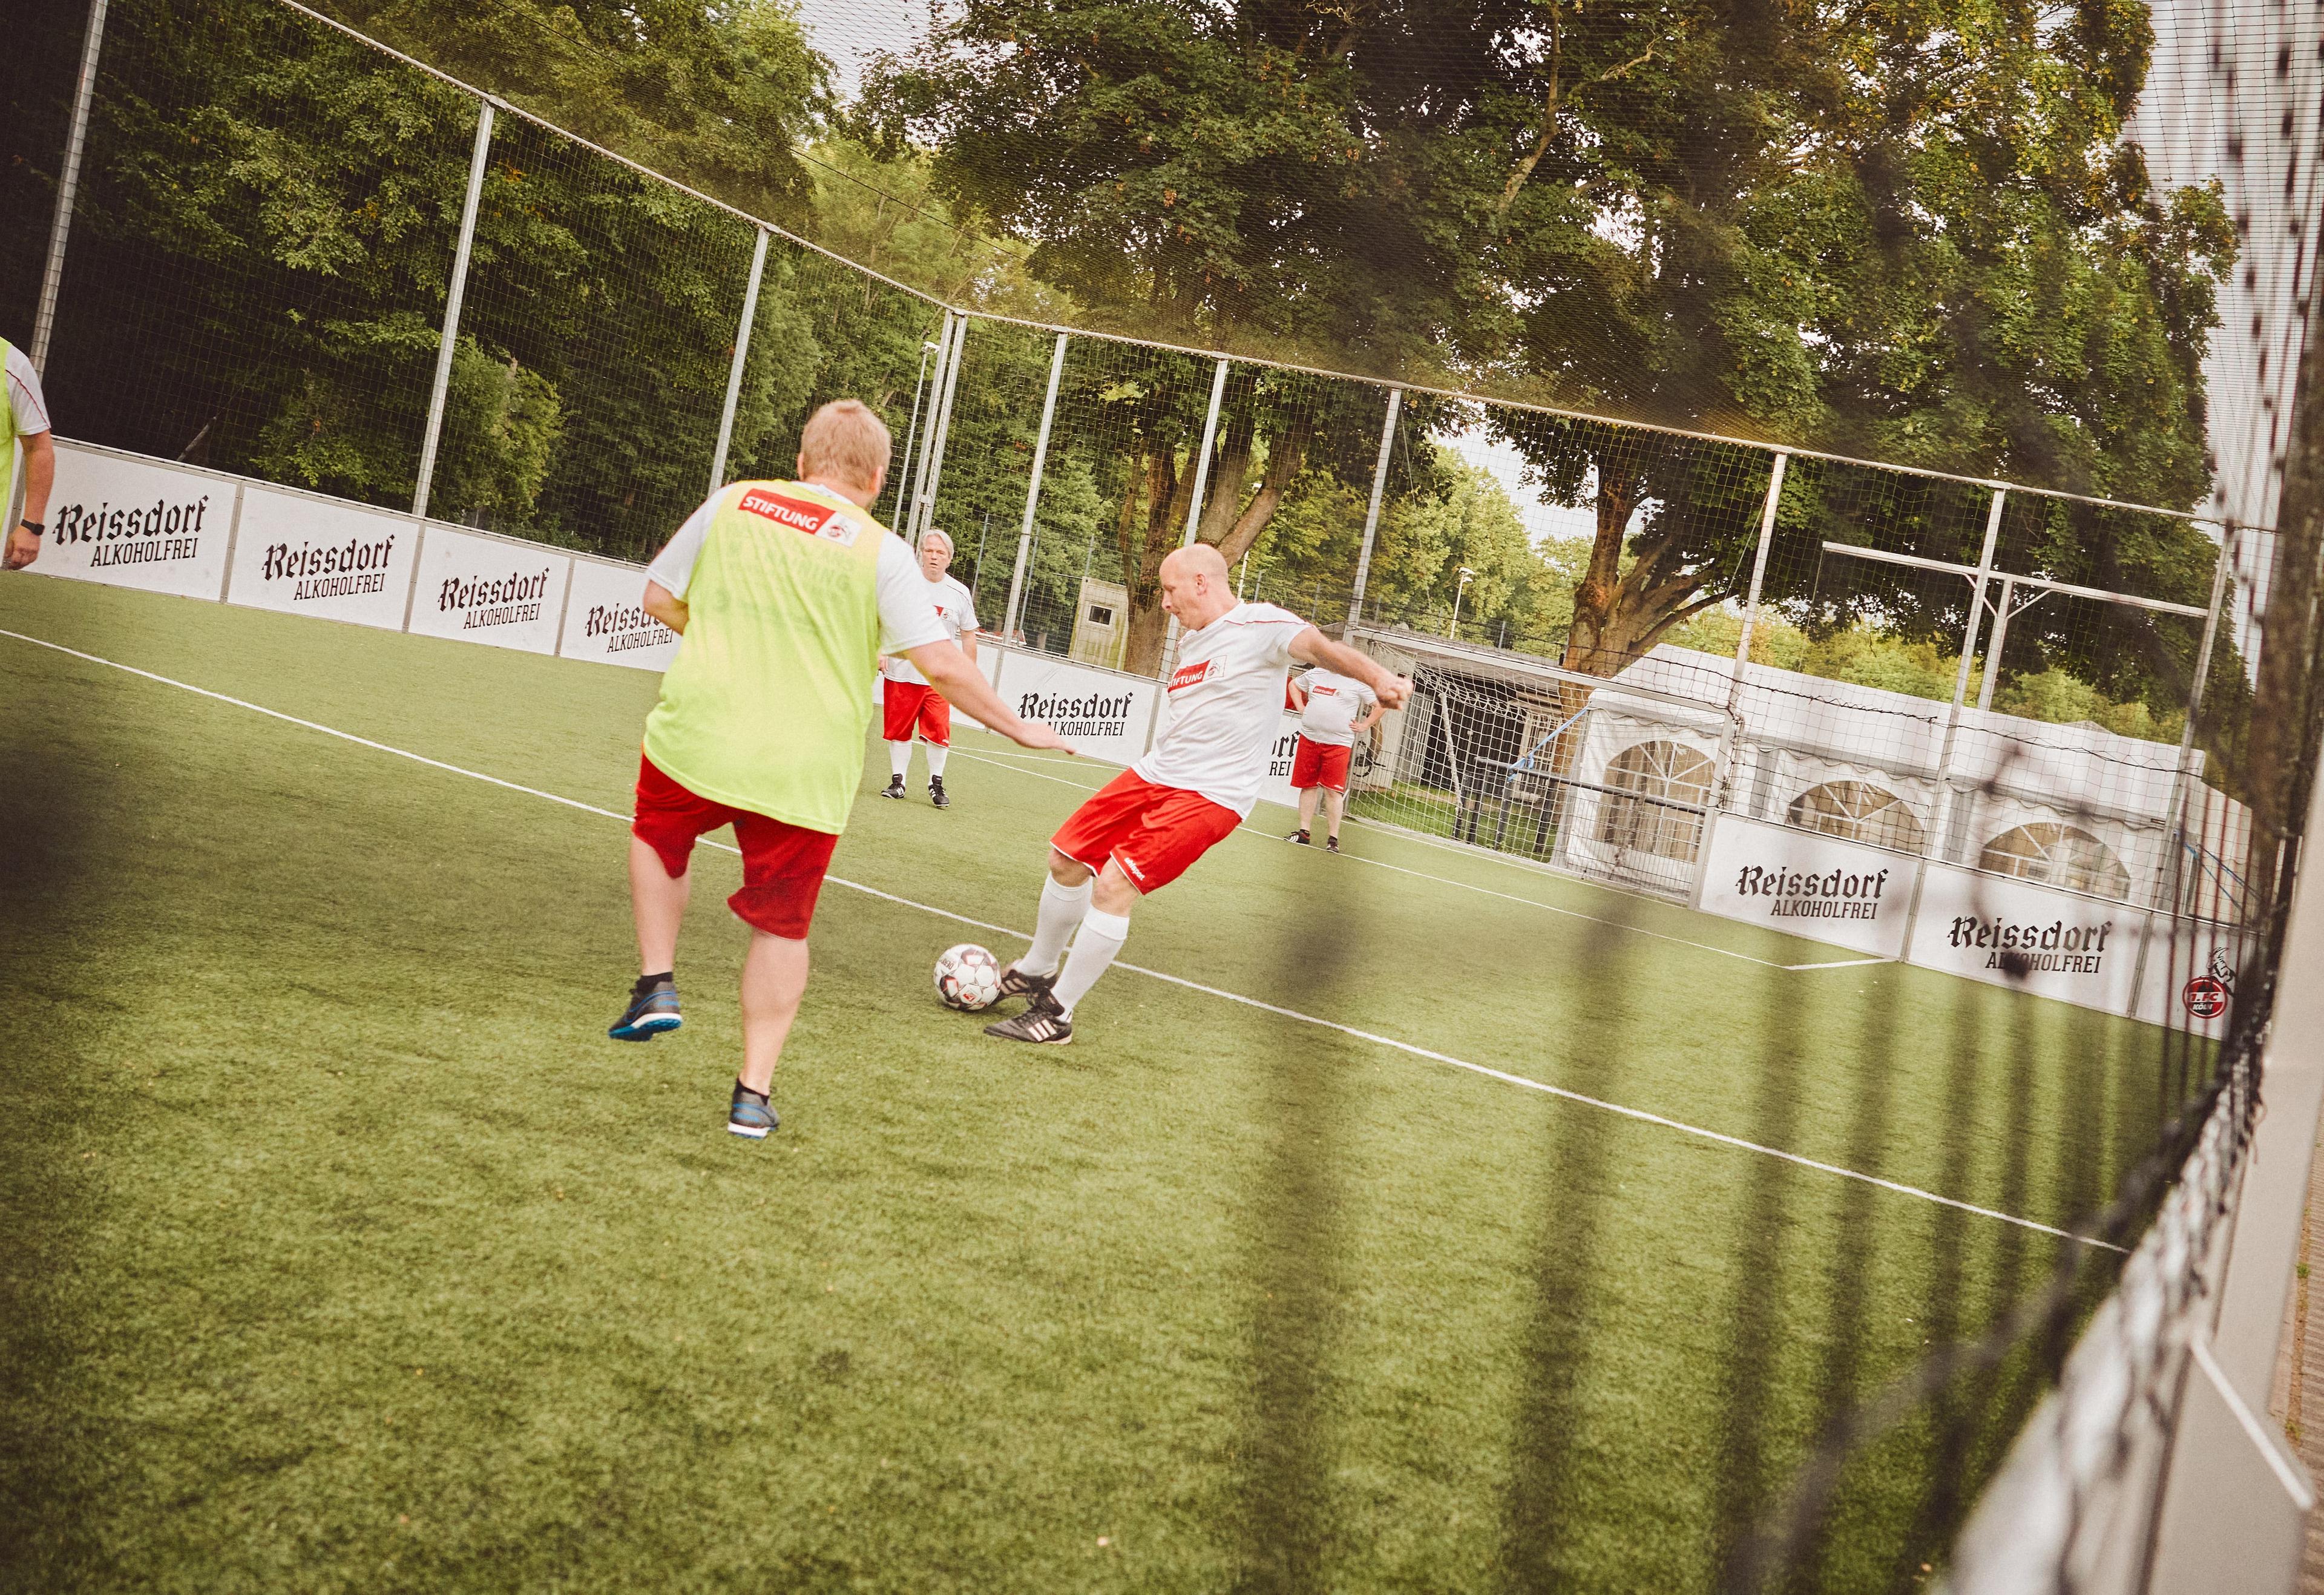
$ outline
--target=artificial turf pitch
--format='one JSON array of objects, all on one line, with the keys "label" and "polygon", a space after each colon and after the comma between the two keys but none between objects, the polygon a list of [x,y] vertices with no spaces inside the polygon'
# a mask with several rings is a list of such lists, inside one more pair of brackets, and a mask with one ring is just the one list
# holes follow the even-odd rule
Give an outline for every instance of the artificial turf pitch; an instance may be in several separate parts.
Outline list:
[{"label": "artificial turf pitch", "polygon": [[[964,736],[945,813],[877,800],[878,743],[834,873],[909,903],[828,885],[814,933],[815,975],[775,1088],[784,1128],[761,1146],[722,1129],[738,1047],[736,860],[704,851],[679,967],[687,1028],[646,1046],[604,1039],[633,971],[619,823],[9,638],[0,638],[0,940],[7,956],[0,1087],[0,1586],[11,1590],[1704,1590],[1827,1415],[2038,1284],[2061,1243],[2032,1230],[1539,1093],[1120,968],[1082,1006],[1069,1050],[1009,1046],[935,1001],[929,963],[971,931],[914,903],[1008,927],[1030,923],[1048,831],[1110,770]],[[1244,831],[1139,909],[1125,960],[1471,1062],[2054,1226],[2094,1208],[2152,1138],[2163,1093],[2151,1033],[2080,1011],[1895,965],[1787,970],[1847,954],[1366,827],[1343,859]],[[0,579],[0,625],[529,788],[624,812],[650,675],[28,576]],[[2024,1357],[1959,1398],[1992,1415],[1963,1450],[1922,1417],[1851,1468],[1805,1584],[1910,1589],[1938,1554],[1929,1487],[1972,1489],[2039,1388]]]}]

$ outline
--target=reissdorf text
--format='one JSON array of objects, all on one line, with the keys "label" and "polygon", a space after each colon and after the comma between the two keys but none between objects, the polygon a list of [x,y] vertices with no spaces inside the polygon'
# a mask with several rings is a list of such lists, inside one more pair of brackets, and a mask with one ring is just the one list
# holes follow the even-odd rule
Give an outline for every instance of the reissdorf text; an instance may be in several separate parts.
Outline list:
[{"label": "reissdorf text", "polygon": [[386,571],[396,539],[393,535],[374,543],[351,539],[345,544],[326,546],[272,544],[266,548],[261,578],[270,581],[290,578],[296,583],[291,595],[294,602],[373,593],[383,590]]},{"label": "reissdorf text", "polygon": [[58,545],[97,543],[89,561],[91,568],[197,558],[210,498],[207,495],[173,503],[159,498],[150,505],[115,507],[105,501],[93,507],[82,502],[57,505],[51,514],[51,533]]},{"label": "reissdorf text", "polygon": [[529,576],[518,571],[498,578],[446,579],[439,589],[438,612],[467,611],[462,622],[462,630],[482,629],[538,621],[550,571],[546,567]]},{"label": "reissdorf text", "polygon": [[1112,738],[1125,736],[1133,699],[1130,694],[1068,697],[1026,691],[1021,696],[1017,712],[1020,717],[1047,723],[1061,735],[1092,738]]},{"label": "reissdorf text", "polygon": [[2020,973],[2050,972],[2098,973],[2106,943],[2114,927],[2111,920],[2093,925],[2071,925],[2061,918],[2045,924],[2012,922],[1997,917],[1991,919],[1964,915],[1952,920],[1948,942],[1952,947],[1989,951],[1986,967]]},{"label": "reissdorf text", "polygon": [[584,635],[590,638],[604,637],[606,651],[624,651],[677,641],[678,635],[637,606],[593,605],[584,620]]},{"label": "reissdorf text", "polygon": [[1835,870],[1821,873],[1745,866],[1738,872],[1737,891],[1739,896],[1773,898],[1767,911],[1770,917],[1875,920],[1890,871],[1855,872]]}]

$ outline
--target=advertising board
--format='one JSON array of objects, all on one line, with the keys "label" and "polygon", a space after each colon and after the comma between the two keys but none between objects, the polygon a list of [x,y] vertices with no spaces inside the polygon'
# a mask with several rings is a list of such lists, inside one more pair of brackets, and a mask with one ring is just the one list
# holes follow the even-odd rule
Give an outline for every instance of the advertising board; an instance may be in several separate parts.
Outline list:
[{"label": "advertising board", "polygon": [[41,553],[32,569],[40,574],[216,601],[223,592],[238,488],[235,480],[167,463],[134,458],[61,440],[55,443],[56,474]]},{"label": "advertising board", "polygon": [[230,604],[401,630],[420,536],[418,526],[409,518],[253,484],[244,487],[226,596]]},{"label": "advertising board", "polygon": [[571,562],[571,589],[564,608],[563,633],[558,650],[562,657],[589,659],[657,672],[666,669],[678,650],[678,635],[643,611],[641,600],[647,578],[644,567],[576,557]]},{"label": "advertising board", "polygon": [[422,540],[408,629],[414,632],[548,654],[556,652],[564,597],[573,561],[569,556],[530,544],[466,532],[430,523]]},{"label": "advertising board", "polygon": [[1821,834],[1725,814],[1710,815],[1695,905],[1707,912],[1885,958],[1897,956],[1903,949],[1915,861],[1909,856]]},{"label": "advertising board", "polygon": [[2129,1014],[2147,912],[2121,903],[2022,880],[1932,862],[1927,871],[1907,959],[1916,965],[2118,1013]]},{"label": "advertising board", "polygon": [[997,688],[1005,704],[1021,717],[1051,724],[1076,750],[1094,759],[1119,765],[1132,763],[1143,751],[1159,684],[1031,650],[988,644],[979,651],[996,655]]}]

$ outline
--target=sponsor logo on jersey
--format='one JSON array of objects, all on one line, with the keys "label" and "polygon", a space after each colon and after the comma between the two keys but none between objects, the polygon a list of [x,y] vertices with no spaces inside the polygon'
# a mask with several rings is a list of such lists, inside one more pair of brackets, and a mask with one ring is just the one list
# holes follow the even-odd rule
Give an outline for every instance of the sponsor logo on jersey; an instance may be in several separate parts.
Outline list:
[{"label": "sponsor logo on jersey", "polygon": [[1209,678],[1213,661],[1204,660],[1197,663],[1181,666],[1173,673],[1167,690],[1172,693],[1198,685]]},{"label": "sponsor logo on jersey", "polygon": [[862,527],[840,512],[816,502],[798,500],[769,490],[754,488],[745,493],[737,508],[806,533],[852,547],[857,539]]}]

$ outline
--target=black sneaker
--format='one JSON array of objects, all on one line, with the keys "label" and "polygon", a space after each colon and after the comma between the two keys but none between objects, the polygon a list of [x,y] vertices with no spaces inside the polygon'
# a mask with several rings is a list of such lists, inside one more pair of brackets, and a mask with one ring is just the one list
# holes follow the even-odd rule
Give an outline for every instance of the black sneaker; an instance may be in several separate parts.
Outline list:
[{"label": "black sneaker", "polygon": [[994,1037],[1038,1044],[1069,1046],[1073,1033],[1072,1022],[1047,992],[1043,993],[1020,1015],[986,1026],[984,1033]]},{"label": "black sneaker", "polygon": [[901,800],[908,797],[904,777],[898,775],[892,777],[889,784],[878,794],[884,798]]},{"label": "black sneaker", "polygon": [[1024,972],[1013,963],[1003,970],[1001,976],[998,1000],[1016,996],[1031,997],[1038,1003],[1047,1000],[1057,979],[1057,974],[1038,975]]},{"label": "black sneaker", "polygon": [[609,1037],[624,1041],[649,1042],[660,1034],[679,1028],[683,1023],[678,991],[673,981],[665,979],[634,987],[629,1007],[607,1031]]},{"label": "black sneaker", "polygon": [[1328,837],[1325,844],[1327,852],[1336,854],[1341,852],[1340,843],[1338,837]]},{"label": "black sneaker", "polygon": [[1285,840],[1302,845],[1311,845],[1311,837],[1309,829],[1303,827],[1288,834]]},{"label": "black sneaker", "polygon": [[942,778],[932,776],[929,780],[929,795],[932,805],[938,808],[946,808],[952,805],[945,790]]},{"label": "black sneaker", "polygon": [[737,1079],[731,1102],[728,1127],[731,1133],[747,1139],[762,1139],[779,1126],[779,1119],[769,1098],[749,1090]]}]

